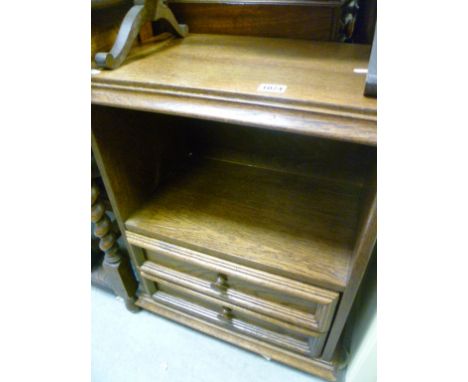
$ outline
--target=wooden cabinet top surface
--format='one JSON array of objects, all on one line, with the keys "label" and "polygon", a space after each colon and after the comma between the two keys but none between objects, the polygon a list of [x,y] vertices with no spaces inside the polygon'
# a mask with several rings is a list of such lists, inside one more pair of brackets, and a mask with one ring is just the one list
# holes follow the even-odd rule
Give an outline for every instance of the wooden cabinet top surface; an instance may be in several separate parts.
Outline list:
[{"label": "wooden cabinet top surface", "polygon": [[[162,42],[152,42],[136,47],[122,67],[113,71],[102,71],[92,76],[92,102],[97,104],[221,121],[318,136],[376,146],[377,101],[363,96],[365,74],[359,72],[367,68],[370,46],[267,38],[192,34],[184,39],[169,39]],[[285,85],[284,92],[268,92],[261,89],[262,84]]]}]

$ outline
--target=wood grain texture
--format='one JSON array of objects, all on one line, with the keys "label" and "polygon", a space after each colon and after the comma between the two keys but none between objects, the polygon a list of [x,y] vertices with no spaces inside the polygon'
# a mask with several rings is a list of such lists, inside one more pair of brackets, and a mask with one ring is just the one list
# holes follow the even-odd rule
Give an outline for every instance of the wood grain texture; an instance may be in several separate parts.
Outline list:
[{"label": "wood grain texture", "polygon": [[[92,75],[93,129],[93,148],[97,148],[100,168],[105,170],[104,179],[121,228],[125,226],[132,260],[140,272],[143,294],[138,303],[147,309],[288,364],[331,379],[336,378],[336,367],[331,364],[376,236],[375,188],[366,179],[376,158],[376,100],[363,97],[364,76],[355,73],[354,68],[367,68],[369,47],[280,39],[192,34],[183,41],[170,39],[156,43],[154,39],[134,48],[131,56],[119,70]],[[310,330],[328,334],[320,338],[321,360],[304,357],[311,345],[305,338]],[[265,93],[257,90],[260,83],[286,84],[285,93]],[[178,261],[161,261],[161,253]],[[231,326],[234,319],[242,321],[234,331]],[[365,191],[370,195],[369,202],[361,200]],[[301,285],[316,289],[312,293]],[[148,296],[155,295],[158,302]]]},{"label": "wood grain texture", "polygon": [[[249,283],[231,276],[226,276],[225,289],[219,289],[215,286],[216,282],[210,282],[210,279],[218,280],[220,275],[215,272],[203,272],[204,274],[208,273],[211,277],[202,278],[200,277],[195,277],[190,274],[174,271],[172,269],[155,264],[150,262],[146,262],[141,269],[142,275],[149,278],[167,279],[176,283],[226,302],[231,302],[238,305],[294,324],[300,326],[317,330],[319,324],[316,319],[317,305],[307,300],[302,300],[293,297],[286,292],[282,293],[263,287],[258,284]],[[236,280],[237,284],[234,282],[231,280]],[[196,269],[198,272],[201,268]]]},{"label": "wood grain texture", "polygon": [[[131,57],[118,70],[101,72],[92,77],[92,102],[97,104],[214,120],[362,143],[370,145],[376,145],[376,100],[365,98],[362,94],[366,76],[354,72],[354,68],[367,68],[370,46],[324,43],[282,39],[192,34],[182,40],[172,39],[157,43],[147,43],[135,48]],[[257,91],[261,83],[285,84],[287,88],[283,94],[273,94]]]},{"label": "wood grain texture", "polygon": [[[225,301],[229,301],[252,310],[272,316],[288,322],[321,332],[326,331],[330,324],[339,295],[333,292],[297,282],[222,260],[157,241],[144,239],[137,235],[128,232],[129,241],[133,244],[139,243],[157,250],[159,254],[163,253],[168,254],[167,258],[179,260],[171,263],[172,267],[168,269],[166,260],[161,262],[162,256],[147,256],[158,263],[150,261],[145,262],[140,270],[143,276],[149,279],[162,278]],[[220,274],[224,274],[226,289],[221,291],[213,287],[214,282]]]},{"label": "wood grain texture", "polygon": [[359,233],[353,253],[351,266],[349,271],[348,280],[348,286],[344,292],[337,311],[322,357],[326,360],[331,360],[334,356],[339,341],[350,312],[357,293],[366,269],[377,239],[377,204],[376,181],[376,172],[371,178],[371,186],[365,198],[362,213]]},{"label": "wood grain texture", "polygon": [[335,35],[335,14],[333,10],[337,3],[323,3],[319,5],[313,2],[285,2],[267,3],[246,1],[241,4],[216,2],[176,2],[172,1],[170,6],[179,22],[189,25],[191,33],[214,34],[302,39],[321,41],[331,41]]},{"label": "wood grain texture", "polygon": [[106,253],[108,260],[117,262],[120,259],[119,248],[116,242],[117,238],[114,228],[110,219],[106,213],[106,208],[104,202],[100,198],[100,190],[98,186],[95,182],[92,182],[91,191],[91,220],[94,224],[94,235],[100,240],[99,245],[100,250]]},{"label": "wood grain texture", "polygon": [[280,291],[288,288],[288,293],[304,299],[310,299],[318,303],[323,304],[329,303],[336,298],[336,293],[319,288],[290,279],[228,261],[199,252],[179,247],[154,239],[127,231],[126,233],[129,241],[134,245],[147,249],[158,251],[185,259],[185,261],[195,264],[200,264],[209,269],[211,269],[231,275],[236,275],[247,280],[272,289]]},{"label": "wood grain texture", "polygon": [[360,189],[347,185],[343,186],[252,167],[210,160],[202,160],[197,162],[160,187],[154,198],[127,219],[125,223],[127,230],[216,255],[248,265],[271,271],[335,290],[343,290],[346,284],[349,258],[353,247],[358,214]]},{"label": "wood grain texture", "polygon": [[369,170],[375,162],[376,154],[375,147],[360,145],[354,145],[343,142],[277,131],[270,131],[216,122],[200,121],[194,121],[191,127],[190,148],[192,154],[200,157],[270,170],[276,172],[287,173],[305,177],[320,179],[330,183],[347,184],[359,187],[363,187],[367,185]]},{"label": "wood grain texture", "polygon": [[154,301],[150,296],[142,296],[137,300],[137,305],[154,313],[167,318],[226,341],[277,361],[282,362],[307,372],[312,373],[320,377],[332,382],[336,381],[338,372],[335,363],[331,362],[325,362],[321,360],[301,355],[281,348],[268,343],[234,331],[221,325],[217,325],[208,321],[183,312],[179,310]]},{"label": "wood grain texture", "polygon": [[[109,191],[109,198],[113,204],[113,208],[120,221],[124,221],[136,208],[141,206],[151,195],[158,185],[160,178],[164,172],[163,163],[177,163],[178,158],[183,158],[177,143],[172,143],[179,135],[185,132],[181,129],[176,133],[167,134],[167,129],[161,129],[156,126],[148,128],[149,124],[155,124],[147,113],[130,113],[125,110],[93,106],[91,115],[92,119],[92,127],[93,149],[98,151],[101,171],[106,187]],[[172,118],[169,122],[170,126],[177,123],[181,120]],[[166,121],[163,116],[159,120],[159,124],[164,125]]]},{"label": "wood grain texture", "polygon": [[193,290],[201,292],[208,296],[215,297],[223,301],[227,301],[242,307],[246,307],[254,311],[260,312],[279,319],[304,327],[312,327],[317,324],[313,314],[305,314],[296,310],[286,308],[280,304],[266,300],[240,292],[228,285],[225,291],[221,292],[213,290],[210,283],[202,279],[198,278],[158,265],[151,263],[145,263],[141,269],[142,276],[150,280],[157,281],[161,279],[168,280]]},{"label": "wood grain texture", "polygon": [[325,339],[325,335],[298,327],[262,314],[257,313],[228,302],[224,302],[193,290],[178,285],[163,279],[157,279],[155,285],[157,290],[152,296],[155,301],[183,310],[188,313],[228,327],[233,330],[273,344],[304,355],[315,356],[320,353]]},{"label": "wood grain texture", "polygon": [[[162,163],[177,164],[182,150],[177,138],[184,130],[167,135],[167,131],[158,127],[165,124],[180,126],[184,123],[180,118],[160,116],[156,124],[149,114],[92,105],[92,148],[115,215],[127,249],[134,265],[139,266],[143,261],[141,250],[128,244],[125,234],[124,221],[128,216],[148,198],[157,186],[160,178],[166,171]],[[151,285],[146,285],[143,280],[143,287],[146,293],[152,293]]]},{"label": "wood grain texture", "polygon": [[104,258],[102,263],[103,277],[95,277],[95,281],[101,281],[111,288],[116,295],[121,297],[125,302],[126,308],[135,313],[140,309],[135,306],[135,296],[137,288],[137,284],[128,259],[121,254],[120,248],[117,243],[117,234],[111,221],[106,212],[107,209],[104,202],[105,199],[101,196],[101,191],[96,181],[92,181],[91,194],[91,220],[94,225],[94,234],[99,240],[99,249],[104,252]]},{"label": "wood grain texture", "polygon": [[[137,120],[138,116],[130,116],[122,110],[101,108],[97,106],[92,106],[92,149],[114,213],[131,260],[135,266],[139,263],[138,252],[129,245],[126,239],[123,220],[135,206],[140,205],[146,196],[152,184],[157,183],[158,168],[153,166],[150,160],[152,154],[148,153],[141,156],[134,155],[139,147],[144,148],[144,142],[148,142],[148,137],[142,129],[135,125],[133,140],[127,138],[127,127]],[[114,275],[112,281],[120,283],[130,276],[134,277],[131,267],[125,257],[122,267],[111,264],[106,265],[108,274]],[[128,269],[127,275],[120,272],[124,269]],[[136,292],[137,286],[136,284],[131,296]],[[143,172],[146,176],[136,177]],[[148,294],[152,290],[145,289]],[[140,140],[140,144],[134,144]]]},{"label": "wood grain texture", "polygon": [[[109,195],[121,226],[142,214],[150,223],[140,220],[139,231],[130,228],[124,235],[130,243],[129,250],[141,276],[141,289],[149,296],[157,292],[154,281],[168,281],[231,305],[295,326],[296,330],[330,331],[325,345],[327,360],[334,356],[341,332],[340,327],[347,319],[346,307],[351,304],[360,281],[359,275],[366,267],[365,251],[356,249],[363,240],[372,241],[373,233],[359,228],[359,216],[364,224],[370,215],[369,203],[362,203],[362,192],[375,193],[372,185],[367,179],[376,157],[375,147],[328,140],[315,137],[158,114],[92,105],[93,147],[107,188],[112,190]],[[225,300],[207,290],[221,275],[226,277],[217,283],[240,294]],[[302,313],[310,300],[310,309],[317,324],[305,327]],[[161,261],[160,253],[197,265],[193,267]],[[338,292],[342,292],[345,300],[333,321],[333,301],[337,301]],[[148,259],[179,274],[150,269]],[[220,319],[229,320],[229,311],[220,310]],[[306,292],[299,283],[317,290]]]}]

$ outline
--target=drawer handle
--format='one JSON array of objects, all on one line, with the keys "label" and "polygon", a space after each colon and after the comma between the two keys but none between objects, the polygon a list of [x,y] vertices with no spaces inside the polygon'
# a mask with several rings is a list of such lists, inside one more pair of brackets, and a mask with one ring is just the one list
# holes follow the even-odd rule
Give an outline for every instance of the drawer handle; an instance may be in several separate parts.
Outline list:
[{"label": "drawer handle", "polygon": [[222,274],[218,274],[217,278],[215,282],[210,284],[211,289],[212,289],[218,292],[225,292],[228,288],[229,286],[227,282],[227,276],[226,276]]},{"label": "drawer handle", "polygon": [[232,319],[234,318],[234,316],[232,312],[232,309],[226,307],[222,307],[222,312],[217,315],[217,318],[227,324],[230,324]]}]

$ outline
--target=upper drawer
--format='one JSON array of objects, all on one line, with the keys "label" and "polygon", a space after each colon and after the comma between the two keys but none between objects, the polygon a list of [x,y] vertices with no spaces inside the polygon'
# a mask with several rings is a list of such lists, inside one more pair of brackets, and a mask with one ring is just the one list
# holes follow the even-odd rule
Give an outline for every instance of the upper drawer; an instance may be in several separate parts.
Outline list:
[{"label": "upper drawer", "polygon": [[327,332],[340,294],[330,291],[241,265],[232,262],[127,231],[127,238],[130,243],[146,250],[147,260],[140,269],[143,276],[149,279],[164,279],[202,293],[290,323],[296,325],[319,332]]}]

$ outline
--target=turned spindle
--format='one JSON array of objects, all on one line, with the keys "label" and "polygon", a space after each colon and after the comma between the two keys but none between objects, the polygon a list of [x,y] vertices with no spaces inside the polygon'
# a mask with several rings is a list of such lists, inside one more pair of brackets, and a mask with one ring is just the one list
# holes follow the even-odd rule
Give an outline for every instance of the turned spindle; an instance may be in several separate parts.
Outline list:
[{"label": "turned spindle", "polygon": [[135,312],[140,310],[135,304],[135,295],[137,288],[137,284],[127,258],[121,256],[120,249],[117,243],[117,236],[114,230],[111,219],[107,216],[105,204],[100,197],[100,188],[92,181],[91,194],[91,219],[94,224],[94,234],[99,240],[99,249],[104,252],[104,260],[102,264],[105,282],[114,292],[118,296],[122,297],[128,310]]},{"label": "turned spindle", "polygon": [[120,260],[119,249],[117,243],[117,238],[113,230],[113,226],[111,220],[107,215],[105,206],[103,202],[100,198],[100,191],[96,184],[93,183],[91,190],[91,219],[94,224],[94,234],[99,240],[99,247],[105,254],[105,261],[112,263],[116,263]]}]

